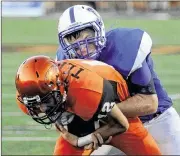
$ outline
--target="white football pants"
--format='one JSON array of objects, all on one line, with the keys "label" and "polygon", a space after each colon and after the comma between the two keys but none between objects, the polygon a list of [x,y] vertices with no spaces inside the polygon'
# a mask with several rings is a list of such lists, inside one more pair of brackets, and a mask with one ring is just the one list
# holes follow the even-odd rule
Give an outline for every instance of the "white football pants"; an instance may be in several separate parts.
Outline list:
[{"label": "white football pants", "polygon": [[[163,155],[180,155],[180,117],[176,111],[173,107],[171,107],[157,117],[149,121],[144,123],[145,128],[147,128],[148,132],[152,135],[158,144],[159,147]],[[120,155],[124,155],[122,152],[112,146],[104,145],[103,146],[94,151],[91,155],[112,155],[116,154]]]},{"label": "white football pants", "polygon": [[154,138],[158,144],[161,151],[163,155],[180,155],[180,117],[176,111],[173,107],[171,107],[157,117],[148,122],[144,123],[144,125],[147,129],[149,132]]}]

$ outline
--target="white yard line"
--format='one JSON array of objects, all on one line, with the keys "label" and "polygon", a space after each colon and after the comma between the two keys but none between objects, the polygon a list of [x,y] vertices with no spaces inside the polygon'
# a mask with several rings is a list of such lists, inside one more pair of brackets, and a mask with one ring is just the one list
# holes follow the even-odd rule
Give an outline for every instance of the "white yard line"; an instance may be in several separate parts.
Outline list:
[{"label": "white yard line", "polygon": [[175,100],[180,99],[180,93],[176,94],[169,95],[171,96],[169,97],[173,100]]},{"label": "white yard line", "polygon": [[[3,126],[2,130],[6,130],[17,131],[26,131],[33,130],[31,131],[41,130],[39,131],[45,130],[43,131],[48,130],[42,125],[43,126],[39,125],[41,126],[35,125],[10,125],[6,126]],[[50,130],[55,130],[55,126],[52,126],[51,129],[47,129],[49,130],[52,131]]]},{"label": "white yard line", "polygon": [[55,137],[2,137],[2,141],[56,141],[57,138]]},{"label": "white yard line", "polygon": [[16,94],[10,94],[2,93],[2,98],[9,98],[14,97],[15,99]]},{"label": "white yard line", "polygon": [[10,117],[11,116],[15,117],[16,116],[23,116],[25,115],[21,112],[2,112],[2,116],[4,117],[9,116]]}]

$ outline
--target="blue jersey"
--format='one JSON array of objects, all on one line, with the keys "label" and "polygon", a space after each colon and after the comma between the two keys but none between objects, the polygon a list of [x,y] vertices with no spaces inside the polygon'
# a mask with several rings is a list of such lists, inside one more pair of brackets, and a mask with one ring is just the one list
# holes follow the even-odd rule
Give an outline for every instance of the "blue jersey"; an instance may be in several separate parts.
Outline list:
[{"label": "blue jersey", "polygon": [[[147,33],[142,30],[138,29],[122,28],[118,28],[110,31],[106,33],[107,43],[106,41],[106,46],[102,51],[98,60],[106,63],[113,66],[116,70],[120,72],[127,81],[130,80],[132,84],[136,84],[142,86],[147,86],[151,80],[153,80],[153,84],[155,88],[158,98],[159,102],[158,106],[158,110],[157,112],[161,113],[163,112],[172,105],[172,101],[171,100],[168,96],[159,79],[153,68],[153,62],[151,56],[150,56],[152,44],[152,41],[150,37]],[[61,60],[67,58],[64,54],[62,49],[60,47],[57,52],[57,60]],[[140,117],[143,122],[145,122],[152,119],[153,117],[153,113],[152,115],[148,115]]]}]

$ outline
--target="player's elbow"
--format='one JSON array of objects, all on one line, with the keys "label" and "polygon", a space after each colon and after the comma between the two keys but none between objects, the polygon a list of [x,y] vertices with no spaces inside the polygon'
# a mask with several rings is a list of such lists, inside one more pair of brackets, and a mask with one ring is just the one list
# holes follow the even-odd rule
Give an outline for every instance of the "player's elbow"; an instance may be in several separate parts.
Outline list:
[{"label": "player's elbow", "polygon": [[126,132],[129,128],[129,123],[122,125],[118,124],[117,126],[120,132],[121,133],[122,133]]},{"label": "player's elbow", "polygon": [[116,134],[120,134],[124,133],[128,130],[129,126],[129,124],[125,126],[126,125],[122,125],[118,123],[115,124],[109,128],[113,129],[113,134],[115,135]]},{"label": "player's elbow", "polygon": [[126,122],[125,122],[121,125],[119,126],[121,126],[125,129],[123,130],[126,131],[129,129],[129,123],[127,119]]},{"label": "player's elbow", "polygon": [[129,128],[129,123],[125,124],[124,127],[125,131],[127,131]]},{"label": "player's elbow", "polygon": [[148,97],[147,97],[149,102],[148,103],[147,107],[149,108],[147,108],[149,113],[155,113],[157,111],[158,107],[158,99],[156,94],[151,94],[153,95],[148,95]]},{"label": "player's elbow", "polygon": [[122,124],[121,124],[114,120],[111,120],[108,124],[108,125],[110,129],[113,128],[115,133],[116,134],[121,133],[119,134],[126,132],[129,128],[129,122],[128,121]]}]

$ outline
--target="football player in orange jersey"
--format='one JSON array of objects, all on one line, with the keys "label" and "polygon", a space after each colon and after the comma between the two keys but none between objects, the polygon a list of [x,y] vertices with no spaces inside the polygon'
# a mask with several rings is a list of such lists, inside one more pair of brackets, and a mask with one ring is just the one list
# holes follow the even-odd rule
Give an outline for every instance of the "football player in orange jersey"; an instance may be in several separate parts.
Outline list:
[{"label": "football player in orange jersey", "polygon": [[[56,122],[62,132],[62,134],[56,143],[54,154],[57,155],[71,155],[75,154],[82,155],[89,155],[93,151],[92,149],[88,150],[80,148],[91,143],[98,144],[98,142],[93,140],[93,135],[96,137],[102,136],[103,139],[107,139],[109,136],[114,135],[110,144],[118,148],[128,155],[136,154],[147,155],[149,154],[160,155],[161,153],[156,143],[143,126],[138,118],[126,119],[118,107],[116,103],[126,100],[129,96],[126,83],[120,74],[114,70],[114,68],[98,61],[77,60],[65,60],[56,63],[54,60],[44,56],[36,56],[28,59],[21,64],[17,72],[16,78],[17,98],[19,102],[19,106],[36,121],[42,124],[51,124]],[[72,120],[67,126],[70,133],[66,133],[62,126],[65,125],[63,121],[63,112],[71,112],[77,116],[72,116]],[[100,120],[108,117],[112,117],[111,121],[102,127],[96,123]],[[74,137],[68,140],[67,135]],[[101,145],[104,141],[100,141]],[[74,143],[70,141],[75,140]]]}]

